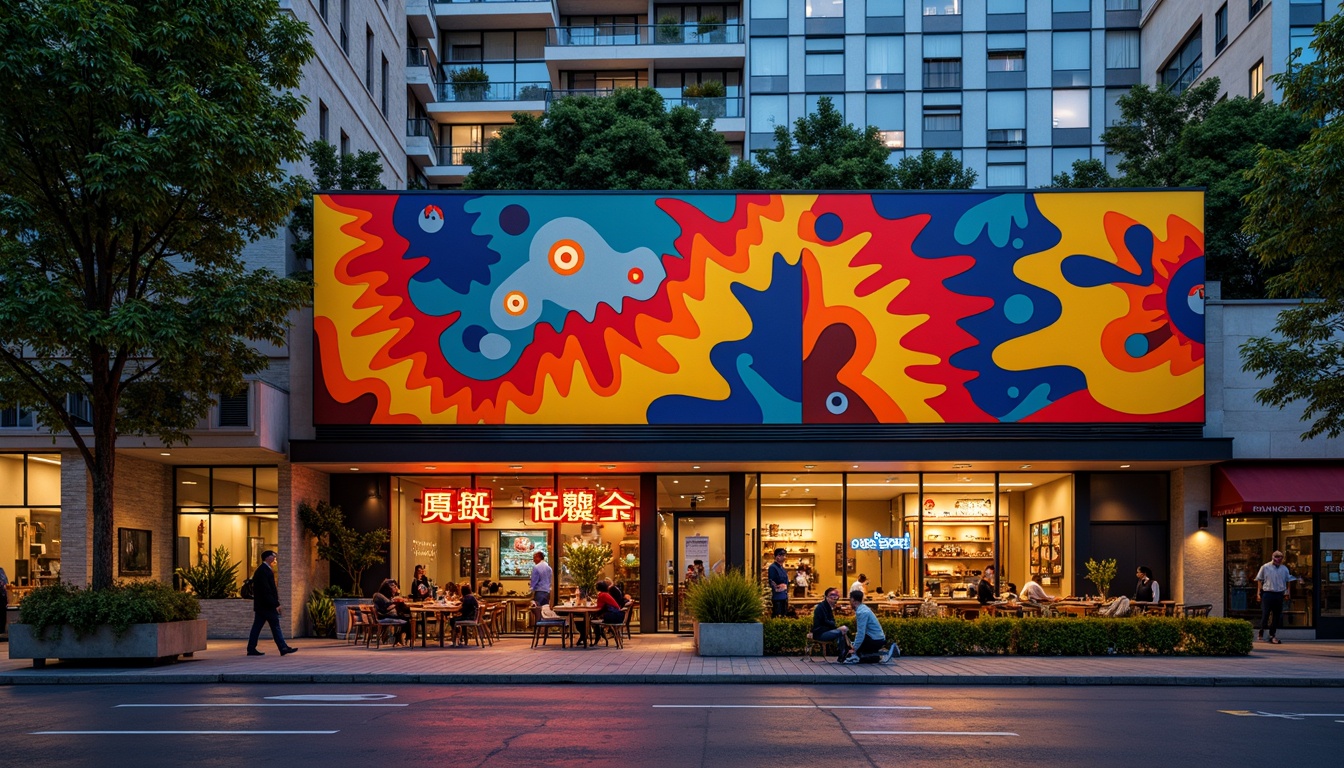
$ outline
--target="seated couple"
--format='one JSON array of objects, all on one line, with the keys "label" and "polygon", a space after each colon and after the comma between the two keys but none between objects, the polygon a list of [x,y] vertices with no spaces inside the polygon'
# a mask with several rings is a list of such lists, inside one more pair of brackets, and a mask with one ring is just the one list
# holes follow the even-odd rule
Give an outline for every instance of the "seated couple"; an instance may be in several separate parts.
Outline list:
[{"label": "seated couple", "polygon": [[813,624],[811,632],[813,640],[835,642],[839,650],[837,661],[848,664],[889,662],[895,656],[899,656],[899,648],[894,641],[887,645],[885,635],[874,613],[864,603],[864,594],[862,590],[855,590],[850,593],[849,603],[856,615],[856,630],[852,644],[848,637],[848,627],[838,627],[834,617],[835,608],[840,596],[838,589],[832,587],[826,590],[824,599],[813,612]]}]

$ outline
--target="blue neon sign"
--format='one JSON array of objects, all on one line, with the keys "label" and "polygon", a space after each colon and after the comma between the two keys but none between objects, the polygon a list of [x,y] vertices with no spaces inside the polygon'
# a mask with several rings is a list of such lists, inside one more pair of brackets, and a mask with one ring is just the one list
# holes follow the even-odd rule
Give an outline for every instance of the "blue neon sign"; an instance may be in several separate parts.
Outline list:
[{"label": "blue neon sign", "polygon": [[911,541],[909,532],[897,538],[883,536],[876,530],[871,538],[855,538],[851,540],[851,550],[862,550],[885,551],[892,550],[911,550]]}]

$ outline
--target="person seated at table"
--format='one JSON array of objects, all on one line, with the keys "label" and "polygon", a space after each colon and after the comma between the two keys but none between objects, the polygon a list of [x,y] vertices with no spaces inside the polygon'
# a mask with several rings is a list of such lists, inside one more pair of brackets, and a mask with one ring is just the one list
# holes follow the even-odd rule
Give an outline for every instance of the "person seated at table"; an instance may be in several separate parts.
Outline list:
[{"label": "person seated at table", "polygon": [[394,647],[404,641],[409,642],[409,623],[411,616],[410,607],[401,596],[398,583],[394,580],[389,578],[384,580],[373,597],[373,603],[377,619],[400,619],[408,623],[397,627],[394,637]]},{"label": "person seated at table", "polygon": [[1016,601],[1018,598],[1018,589],[1016,584],[1012,582],[1008,582],[1006,586],[1006,599],[1010,601]]},{"label": "person seated at table", "polygon": [[[473,621],[477,619],[479,603],[469,584],[463,584],[461,588],[461,608],[457,616],[450,618],[450,629],[454,644],[459,644],[457,624],[463,621]],[[460,641],[461,646],[467,644],[465,633]]]},{"label": "person seated at table", "polygon": [[623,608],[629,605],[632,599],[628,597],[617,583],[613,581],[606,591],[610,594],[617,605]]},{"label": "person seated at table", "polygon": [[1158,603],[1161,599],[1160,585],[1153,578],[1153,573],[1150,567],[1145,565],[1137,567],[1136,576],[1138,580],[1134,600],[1138,602]]},{"label": "person seated at table", "polygon": [[[624,614],[620,605],[610,591],[612,585],[604,579],[596,583],[596,605],[597,611],[593,620],[616,625],[622,624],[624,620]],[[596,642],[600,634],[600,630],[594,626],[593,642]]]},{"label": "person seated at table", "polygon": [[1059,599],[1047,595],[1039,583],[1039,576],[1036,574],[1031,574],[1028,581],[1024,586],[1020,595],[1020,601],[1030,603],[1046,603],[1055,602]]},{"label": "person seated at table", "polygon": [[837,646],[837,661],[843,661],[850,651],[847,626],[837,626],[835,619],[835,608],[839,601],[840,596],[838,588],[832,587],[825,590],[823,601],[814,608],[811,634],[813,641],[835,642]]},{"label": "person seated at table", "polygon": [[699,576],[693,564],[687,564],[686,571],[683,577],[683,580],[686,586],[694,584],[699,580]]},{"label": "person seated at table", "polygon": [[993,565],[989,565],[984,568],[981,578],[977,584],[976,591],[976,598],[981,605],[986,605],[995,602],[997,598],[995,584],[995,569]]},{"label": "person seated at table", "polygon": [[459,586],[456,582],[449,580],[443,587],[443,596],[446,600],[453,601],[460,599],[461,595],[461,590]]},{"label": "person seated at table", "polygon": [[434,598],[434,589],[427,575],[425,565],[417,564],[414,569],[414,574],[410,584],[410,595],[413,600],[418,601],[424,601]]},{"label": "person seated at table", "polygon": [[849,603],[856,616],[856,630],[853,645],[842,662],[846,664],[871,663],[887,663],[896,651],[896,643],[892,643],[883,650],[887,642],[880,624],[871,609],[864,604],[864,591],[856,589],[851,591]]}]

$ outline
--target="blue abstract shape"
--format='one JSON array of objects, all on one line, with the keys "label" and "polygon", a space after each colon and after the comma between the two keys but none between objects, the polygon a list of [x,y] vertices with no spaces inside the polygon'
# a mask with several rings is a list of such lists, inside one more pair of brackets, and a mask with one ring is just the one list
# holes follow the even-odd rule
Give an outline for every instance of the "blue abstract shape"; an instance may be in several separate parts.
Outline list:
[{"label": "blue abstract shape", "polygon": [[819,239],[826,242],[833,242],[839,239],[843,233],[843,221],[840,216],[832,212],[827,212],[818,217],[814,225],[814,230]]},{"label": "blue abstract shape", "polygon": [[[1192,341],[1203,344],[1205,337],[1202,290],[1205,280],[1205,257],[1199,257],[1188,262],[1180,267],[1170,280],[1165,298],[1167,303],[1167,312],[1173,324],[1179,332]],[[1191,296],[1198,290],[1201,294],[1196,298]]]},{"label": "blue abstract shape", "polygon": [[1015,324],[1022,324],[1030,320],[1033,312],[1033,306],[1030,298],[1022,294],[1014,294],[1006,299],[1004,303],[1004,314],[1006,319]]},{"label": "blue abstract shape", "polygon": [[1049,383],[1042,383],[1031,391],[1011,412],[1002,416],[1000,420],[1004,422],[1017,422],[1037,412],[1051,404],[1049,397],[1050,387]]},{"label": "blue abstract shape", "polygon": [[[985,201],[971,208],[957,222],[954,233],[957,242],[963,245],[971,245],[985,232],[994,246],[1002,248],[1007,245],[1014,226],[1022,230],[1027,226],[1028,218],[1025,202],[1025,194],[1003,194]],[[1013,248],[1020,248],[1021,238],[1015,238]]]},{"label": "blue abstract shape", "polygon": [[1149,343],[1147,337],[1142,334],[1132,334],[1124,341],[1124,347],[1127,354],[1131,357],[1137,359],[1142,357],[1149,352]]},{"label": "blue abstract shape", "polygon": [[[457,195],[447,196],[403,195],[398,201],[393,212],[393,224],[398,234],[408,242],[403,259],[429,257],[429,262],[412,277],[412,283],[442,282],[451,292],[466,294],[473,284],[489,283],[491,267],[500,261],[500,255],[491,249],[489,238],[471,233],[478,216],[466,210],[474,197]],[[436,205],[443,211],[445,226],[433,233],[424,231],[420,225],[421,213],[429,203]]]},{"label": "blue abstract shape", "polygon": [[1073,285],[1084,288],[1115,284],[1152,285],[1154,279],[1153,254],[1155,245],[1153,233],[1145,226],[1136,224],[1129,227],[1124,234],[1123,239],[1126,248],[1136,262],[1139,272],[1135,274],[1115,263],[1095,256],[1079,254],[1067,257],[1061,262],[1061,271],[1064,278]]},{"label": "blue abstract shape", "polygon": [[753,360],[752,355],[743,353],[737,357],[737,373],[760,407],[762,415],[762,423],[791,424],[801,423],[802,407],[801,402],[792,401],[782,396],[762,377],[751,367]]},{"label": "blue abstract shape", "polygon": [[831,393],[826,400],[826,407],[829,412],[835,415],[841,415],[848,410],[849,403],[847,395],[842,392],[837,391]]}]

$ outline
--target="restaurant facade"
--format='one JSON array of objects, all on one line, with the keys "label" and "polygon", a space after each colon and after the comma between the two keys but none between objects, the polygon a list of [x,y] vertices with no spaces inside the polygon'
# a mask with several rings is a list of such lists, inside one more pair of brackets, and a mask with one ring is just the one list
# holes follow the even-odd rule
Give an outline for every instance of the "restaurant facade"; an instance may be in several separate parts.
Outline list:
[{"label": "restaurant facade", "polygon": [[[389,561],[366,572],[361,591],[425,564],[434,582],[470,582],[503,596],[527,594],[532,552],[546,552],[565,591],[564,545],[608,543],[614,554],[606,573],[640,600],[639,628],[646,632],[686,630],[678,607],[688,570],[763,572],[775,548],[784,548],[791,577],[804,565],[813,591],[866,578],[869,590],[952,597],[995,563],[1001,584],[1021,587],[1033,573],[1052,595],[1097,593],[1085,577],[1087,559],[1116,558],[1119,570],[1109,594],[1130,594],[1137,566],[1152,567],[1166,599],[1215,605],[1214,615],[1259,617],[1248,579],[1271,548],[1283,548],[1306,588],[1289,607],[1288,622],[1308,636],[1341,636],[1337,498],[1310,510],[1234,505],[1228,490],[1250,463],[1272,473],[1304,466],[1334,478],[1341,449],[1333,440],[1302,441],[1297,416],[1258,407],[1234,351],[1240,338],[1270,331],[1279,306],[1221,301],[1203,279],[1203,194],[1182,190],[1145,192],[913,193],[339,193],[317,197],[314,309],[289,351],[287,398],[280,409],[268,382],[253,382],[243,425],[230,432],[213,412],[202,441],[168,451],[149,441],[121,448],[116,528],[149,531],[155,547],[120,577],[164,579],[224,545],[247,570],[262,548],[279,549],[289,604],[341,576],[319,561],[295,514],[301,501],[331,500],[357,528],[391,530]],[[87,486],[76,452],[60,450],[61,504],[67,556],[61,579],[88,579]],[[0,460],[28,461],[10,431],[0,430]]]}]

